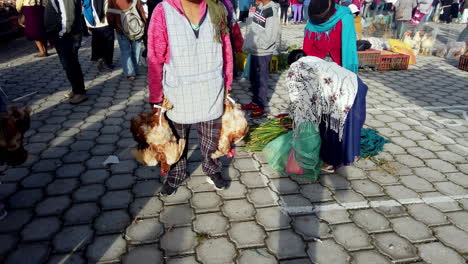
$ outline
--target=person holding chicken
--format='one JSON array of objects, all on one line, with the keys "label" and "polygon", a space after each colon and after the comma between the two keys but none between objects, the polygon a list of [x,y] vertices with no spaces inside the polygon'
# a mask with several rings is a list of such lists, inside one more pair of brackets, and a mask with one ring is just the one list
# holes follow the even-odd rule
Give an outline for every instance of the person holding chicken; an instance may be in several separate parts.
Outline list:
[{"label": "person holding chicken", "polygon": [[[209,0],[164,0],[153,12],[148,31],[148,68],[149,100],[155,114],[160,113],[162,101],[164,97],[174,106],[165,113],[173,128],[174,133],[178,139],[185,139],[188,145],[188,136],[191,125],[196,126],[202,157],[202,169],[216,189],[225,189],[229,184],[221,175],[222,164],[220,160],[211,157],[217,149],[220,135],[226,90],[230,90],[233,76],[233,67],[232,52],[226,10],[221,1]],[[162,195],[172,195],[188,176],[187,171],[187,144],[183,156],[169,170],[166,181],[160,193]]]}]

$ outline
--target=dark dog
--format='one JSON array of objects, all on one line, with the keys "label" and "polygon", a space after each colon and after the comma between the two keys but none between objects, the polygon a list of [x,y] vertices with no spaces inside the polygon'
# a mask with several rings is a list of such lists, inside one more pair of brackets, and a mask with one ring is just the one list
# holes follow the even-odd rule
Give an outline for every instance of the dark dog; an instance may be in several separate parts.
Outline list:
[{"label": "dark dog", "polygon": [[27,107],[20,109],[16,107],[10,107],[9,112],[0,112],[0,165],[6,164],[12,166],[16,166],[22,164],[27,160],[28,154],[23,145],[24,134],[30,127],[30,115],[31,109]]}]

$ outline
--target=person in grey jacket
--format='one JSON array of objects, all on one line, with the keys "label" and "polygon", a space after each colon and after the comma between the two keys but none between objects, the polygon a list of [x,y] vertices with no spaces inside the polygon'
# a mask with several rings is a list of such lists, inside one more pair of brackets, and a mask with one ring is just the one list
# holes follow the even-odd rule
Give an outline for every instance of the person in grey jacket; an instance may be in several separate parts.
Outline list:
[{"label": "person in grey jacket", "polygon": [[81,0],[52,0],[47,2],[44,18],[45,29],[49,40],[54,44],[63,67],[66,73],[68,79],[72,87],[72,92],[68,95],[71,104],[79,104],[87,99],[82,71],[78,57],[78,51],[81,45],[82,35],[82,28],[81,19],[82,13]]},{"label": "person in grey jacket", "polygon": [[417,5],[417,0],[398,0],[395,4],[395,12],[396,28],[397,38],[401,38],[403,31],[402,33],[403,24],[407,22],[412,19],[412,14],[413,10]]},{"label": "person in grey jacket", "polygon": [[274,2],[270,0],[263,0],[256,8],[254,16],[244,42],[244,49],[251,54],[250,74],[251,88],[253,95],[252,102],[242,107],[243,110],[252,110],[251,117],[260,117],[265,113],[264,109],[267,104],[267,97],[269,70],[269,64],[273,54],[276,50],[279,43],[280,29],[280,19],[278,14],[279,6]]}]

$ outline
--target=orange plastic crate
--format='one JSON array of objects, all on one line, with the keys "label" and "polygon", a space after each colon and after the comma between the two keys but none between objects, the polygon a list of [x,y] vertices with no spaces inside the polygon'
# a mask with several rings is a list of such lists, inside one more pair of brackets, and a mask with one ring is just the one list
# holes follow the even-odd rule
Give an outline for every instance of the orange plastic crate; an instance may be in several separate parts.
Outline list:
[{"label": "orange plastic crate", "polygon": [[468,55],[462,55],[460,58],[458,68],[464,71],[468,71]]},{"label": "orange plastic crate", "polygon": [[375,69],[379,66],[380,58],[381,54],[379,50],[369,49],[370,50],[362,51],[358,51],[358,54],[359,68],[370,68]]},{"label": "orange plastic crate", "polygon": [[380,59],[378,70],[381,71],[403,70],[407,70],[409,65],[410,57],[410,56],[402,54],[397,53],[387,54],[391,52],[388,52],[384,54],[381,54]]}]

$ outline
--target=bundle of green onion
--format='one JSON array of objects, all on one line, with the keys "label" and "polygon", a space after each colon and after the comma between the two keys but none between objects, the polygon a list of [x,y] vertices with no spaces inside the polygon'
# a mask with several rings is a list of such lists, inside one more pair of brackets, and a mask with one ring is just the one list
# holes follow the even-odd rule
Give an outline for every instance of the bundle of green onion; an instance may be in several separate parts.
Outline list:
[{"label": "bundle of green onion", "polygon": [[279,117],[258,125],[251,126],[249,133],[245,139],[245,146],[242,148],[246,151],[255,152],[261,152],[266,145],[278,137],[286,133],[292,129],[292,120],[288,116],[284,117]]}]

